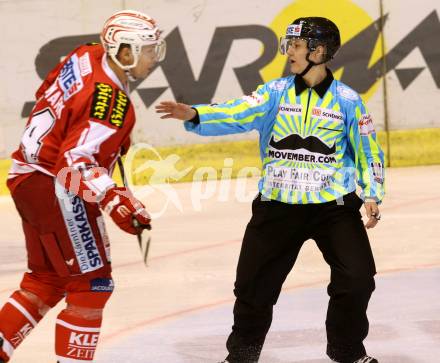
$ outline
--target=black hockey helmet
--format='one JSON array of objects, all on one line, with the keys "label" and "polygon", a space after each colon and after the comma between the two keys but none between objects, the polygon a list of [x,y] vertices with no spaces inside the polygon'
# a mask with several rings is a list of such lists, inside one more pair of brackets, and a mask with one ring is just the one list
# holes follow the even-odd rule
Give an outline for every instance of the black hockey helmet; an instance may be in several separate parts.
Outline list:
[{"label": "black hockey helmet", "polygon": [[[334,55],[341,45],[340,35],[338,27],[329,19],[321,17],[302,17],[293,21],[287,28],[285,37],[281,38],[281,44],[284,38],[285,40],[297,38],[306,40],[309,50],[312,51],[316,49],[320,45],[326,46],[327,52],[325,62],[333,58]],[[280,51],[284,54],[288,51],[284,46],[284,51],[280,45]],[[283,45],[285,46],[287,42]]]},{"label": "black hockey helmet", "polygon": [[318,65],[309,60],[309,54],[313,51],[320,45],[326,46],[326,54],[323,60],[320,64],[327,62],[332,59],[339,48],[341,44],[339,29],[331,20],[321,17],[302,17],[295,20],[287,27],[285,36],[280,39],[280,50],[281,54],[285,55],[290,45],[291,39],[304,39],[307,43],[309,51],[307,58],[310,64],[307,71],[314,65]]}]

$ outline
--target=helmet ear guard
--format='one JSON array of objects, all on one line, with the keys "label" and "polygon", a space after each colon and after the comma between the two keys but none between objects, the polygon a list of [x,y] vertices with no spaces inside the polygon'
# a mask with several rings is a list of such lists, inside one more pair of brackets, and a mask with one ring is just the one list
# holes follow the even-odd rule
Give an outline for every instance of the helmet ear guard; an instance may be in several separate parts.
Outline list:
[{"label": "helmet ear guard", "polygon": [[315,39],[309,39],[307,43],[308,49],[309,49],[309,53],[307,55],[307,59],[310,63],[309,57],[311,52],[315,51],[318,47],[318,46],[322,46],[326,49],[322,61],[318,63],[315,62],[314,64],[317,65],[325,63],[329,61],[334,57],[330,56],[328,46],[325,44]]},{"label": "helmet ear guard", "polygon": [[[127,71],[133,68],[137,65],[139,58],[140,51],[138,46],[127,43],[121,43],[116,47],[109,47],[109,48],[105,50],[112,60],[116,63],[118,67],[125,71]],[[133,55],[133,63],[129,65],[123,65],[118,58],[119,53],[121,48],[124,44],[128,45]]]}]

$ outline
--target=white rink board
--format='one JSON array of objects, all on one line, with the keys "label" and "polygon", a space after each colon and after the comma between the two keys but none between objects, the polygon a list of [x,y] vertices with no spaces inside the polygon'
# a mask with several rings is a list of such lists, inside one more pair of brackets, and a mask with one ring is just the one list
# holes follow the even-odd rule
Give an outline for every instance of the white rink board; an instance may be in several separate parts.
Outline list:
[{"label": "white rink board", "polygon": [[[368,106],[379,130],[384,128],[384,103],[380,64],[380,52],[371,58],[378,35],[364,30],[380,17],[379,0],[336,0],[331,2],[324,0],[280,0],[270,3],[262,0],[225,1],[193,0],[146,1],[134,0],[81,0],[1,0],[0,5],[0,20],[3,26],[0,35],[2,50],[0,100],[1,119],[0,126],[0,157],[7,155],[16,148],[26,120],[22,115],[23,104],[31,102],[43,76],[63,53],[84,41],[86,35],[96,36],[106,18],[114,12],[126,8],[133,8],[153,15],[170,38],[166,69],[160,66],[143,82],[132,91],[132,99],[136,106],[138,121],[135,131],[135,141],[144,141],[157,145],[203,142],[226,139],[253,138],[255,134],[242,135],[219,138],[204,138],[185,132],[182,126],[172,121],[161,121],[151,107],[165,99],[181,99],[195,102],[219,102],[248,93],[261,82],[282,75],[282,68],[277,72],[266,72],[276,61],[276,40],[292,20],[300,15],[313,15],[326,16],[338,22],[341,29],[344,46],[361,34],[371,37],[367,40],[358,38],[347,53],[341,50],[340,54],[346,65],[342,74],[356,90],[365,89]],[[392,68],[387,74],[389,119],[390,129],[436,127],[440,126],[436,103],[440,96],[440,48],[436,46],[440,35],[440,6],[438,0],[425,0],[417,2],[417,7],[403,6],[399,0],[384,0],[384,12],[387,16],[385,27],[385,53],[392,53],[394,65],[401,77]],[[258,60],[263,50],[263,41],[256,38],[265,34],[265,48],[268,52],[267,59],[239,78],[237,70]],[[406,55],[394,48],[422,25],[426,25],[408,45],[412,50]],[[157,93],[155,97],[146,97],[146,93]],[[431,44],[422,49],[417,44]],[[431,22],[424,22],[431,13]],[[45,46],[57,39],[58,43]],[[365,62],[370,57],[372,63]]]}]

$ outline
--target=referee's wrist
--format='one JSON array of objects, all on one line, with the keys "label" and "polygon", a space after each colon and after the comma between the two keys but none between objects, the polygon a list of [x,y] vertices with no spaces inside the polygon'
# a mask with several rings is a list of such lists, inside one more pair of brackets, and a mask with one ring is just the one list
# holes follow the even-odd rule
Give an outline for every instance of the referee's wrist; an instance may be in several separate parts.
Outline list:
[{"label": "referee's wrist", "polygon": [[191,108],[191,114],[195,115],[187,120],[187,121],[192,123],[196,125],[200,123],[200,119],[199,114],[196,108],[192,107]]}]

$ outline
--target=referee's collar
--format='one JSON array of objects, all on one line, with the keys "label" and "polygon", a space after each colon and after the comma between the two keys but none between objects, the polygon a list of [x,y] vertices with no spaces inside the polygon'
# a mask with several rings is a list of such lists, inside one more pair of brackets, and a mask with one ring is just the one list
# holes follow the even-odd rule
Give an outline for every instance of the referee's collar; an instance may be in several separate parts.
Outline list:
[{"label": "referee's collar", "polygon": [[[327,74],[326,76],[323,81],[322,81],[318,84],[312,87],[318,94],[322,99],[329,88],[334,79],[332,72],[327,68],[326,69]],[[296,75],[295,78],[295,91],[296,95],[297,95],[301,94],[304,90],[309,88],[302,77],[300,75]]]}]

